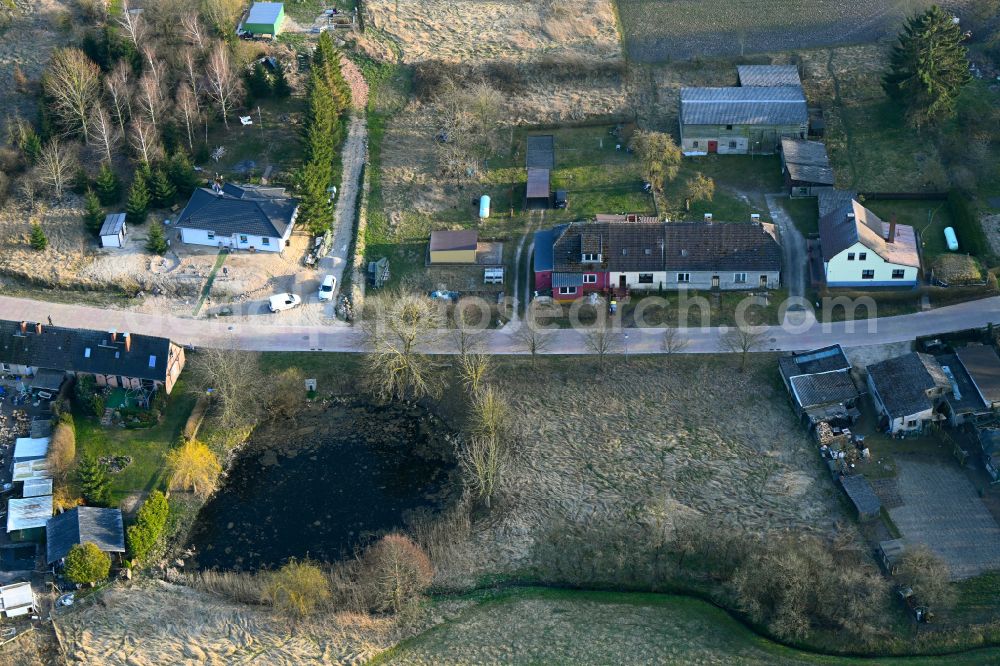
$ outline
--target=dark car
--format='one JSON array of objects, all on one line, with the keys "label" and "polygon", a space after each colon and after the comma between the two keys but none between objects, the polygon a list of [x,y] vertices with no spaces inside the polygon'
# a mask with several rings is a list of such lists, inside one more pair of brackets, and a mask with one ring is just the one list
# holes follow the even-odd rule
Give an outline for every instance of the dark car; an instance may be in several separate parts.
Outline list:
[{"label": "dark car", "polygon": [[565,190],[556,190],[554,197],[554,209],[566,209],[568,204],[567,191]]}]

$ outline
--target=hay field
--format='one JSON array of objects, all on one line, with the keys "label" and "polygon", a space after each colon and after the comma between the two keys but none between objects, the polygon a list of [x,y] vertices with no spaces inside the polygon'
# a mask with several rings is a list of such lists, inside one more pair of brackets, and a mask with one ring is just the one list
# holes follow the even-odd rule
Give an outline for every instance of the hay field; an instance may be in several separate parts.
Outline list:
[{"label": "hay field", "polygon": [[510,388],[516,405],[523,411],[526,430],[522,454],[497,500],[490,524],[476,526],[466,543],[436,555],[440,578],[454,576],[458,585],[488,573],[511,573],[533,564],[533,547],[558,526],[584,526],[605,521],[621,521],[636,525],[659,524],[668,530],[678,519],[697,518],[754,531],[781,529],[826,533],[848,519],[806,433],[796,424],[770,353],[753,356],[745,373],[738,373],[734,360],[724,357],[683,357],[667,362],[665,358],[631,359],[627,365],[618,357],[600,371],[594,358],[546,359],[533,369],[527,360],[504,362],[496,379]]},{"label": "hay field", "polygon": [[513,61],[533,60],[542,57],[602,60],[622,57],[611,0],[460,0],[452,2],[415,0],[373,0],[366,3],[368,25],[389,38],[405,63],[412,63],[433,59],[467,63],[498,59]]},{"label": "hay field", "polygon": [[57,616],[54,622],[69,663],[94,666],[184,664],[262,663],[293,666],[324,663],[363,663],[401,638],[390,620],[351,616],[324,616],[304,622],[293,628],[290,622],[265,608],[233,604],[208,594],[158,581],[152,581],[125,589],[117,585],[104,591],[96,603],[85,603]]},{"label": "hay field", "polygon": [[[696,57],[727,56],[869,42],[894,35],[902,18],[932,4],[929,0],[843,0],[836,2],[818,2],[814,0],[617,0],[627,54],[636,61],[651,63]],[[938,4],[952,10],[960,10],[969,0],[949,0]]]}]

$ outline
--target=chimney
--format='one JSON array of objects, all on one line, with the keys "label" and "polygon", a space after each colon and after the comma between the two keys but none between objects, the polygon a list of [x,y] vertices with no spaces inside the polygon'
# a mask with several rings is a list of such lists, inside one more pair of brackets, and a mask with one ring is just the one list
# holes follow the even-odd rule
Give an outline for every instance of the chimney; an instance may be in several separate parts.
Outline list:
[{"label": "chimney", "polygon": [[25,321],[21,321],[20,326],[20,330],[22,335],[26,334],[27,328],[27,322]]},{"label": "chimney", "polygon": [[111,330],[110,333],[111,338],[111,342],[114,343],[117,341],[117,331],[115,330]]},{"label": "chimney", "polygon": [[707,223],[712,223],[713,218],[713,214],[711,213],[705,213],[704,216],[704,221]]},{"label": "chimney", "polygon": [[43,328],[42,330],[42,325],[40,322],[35,324],[35,333],[39,335],[41,335]]},{"label": "chimney", "polygon": [[896,214],[893,214],[890,220],[887,241],[887,243],[893,243],[895,238],[896,232],[897,217]]},{"label": "chimney", "polygon": [[756,224],[760,224],[760,220],[761,218],[760,214],[754,213],[753,212],[750,216],[750,222]]},{"label": "chimney", "polygon": [[131,340],[129,332],[124,332],[122,337],[123,337],[126,352],[130,352]]}]

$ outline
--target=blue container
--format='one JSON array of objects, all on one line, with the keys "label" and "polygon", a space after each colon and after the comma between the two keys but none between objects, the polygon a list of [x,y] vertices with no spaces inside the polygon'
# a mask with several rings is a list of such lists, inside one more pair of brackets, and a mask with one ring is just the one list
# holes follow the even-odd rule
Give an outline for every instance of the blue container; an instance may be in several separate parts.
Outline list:
[{"label": "blue container", "polygon": [[957,251],[959,248],[957,237],[955,231],[952,227],[947,227],[944,231],[944,235],[946,240],[948,249],[951,251]]},{"label": "blue container", "polygon": [[482,195],[480,199],[479,212],[479,217],[482,219],[487,219],[490,214],[490,208],[491,200],[489,195]]}]

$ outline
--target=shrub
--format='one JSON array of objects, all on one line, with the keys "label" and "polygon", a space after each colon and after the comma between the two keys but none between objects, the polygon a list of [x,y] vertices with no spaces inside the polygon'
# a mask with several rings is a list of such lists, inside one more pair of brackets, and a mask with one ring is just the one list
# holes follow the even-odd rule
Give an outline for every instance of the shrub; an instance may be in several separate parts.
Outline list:
[{"label": "shrub", "polygon": [[53,431],[47,456],[49,470],[55,479],[60,480],[66,479],[73,467],[76,455],[75,432],[72,415],[64,412]]},{"label": "shrub", "polygon": [[44,251],[48,245],[48,240],[40,224],[36,223],[32,223],[29,242],[32,248],[37,251]]},{"label": "shrub", "polygon": [[110,481],[103,466],[91,455],[87,455],[79,463],[77,474],[82,495],[88,504],[96,506],[106,506],[110,504]]},{"label": "shrub", "polygon": [[89,375],[83,375],[77,377],[74,390],[74,397],[79,407],[94,416],[101,416],[104,414],[105,406],[104,396],[101,390],[97,385],[93,376]]},{"label": "shrub", "polygon": [[104,214],[98,195],[88,189],[85,196],[85,206],[83,218],[86,229],[93,235],[98,235],[103,224]]},{"label": "shrub", "polygon": [[326,577],[317,565],[308,561],[298,561],[293,558],[279,570],[267,575],[262,596],[265,601],[275,606],[278,610],[294,617],[303,617],[310,614],[321,604],[330,598],[329,584]]},{"label": "shrub", "polygon": [[196,495],[205,496],[210,495],[214,490],[221,470],[221,466],[217,458],[207,445],[197,440],[188,440],[167,454],[168,465],[171,471],[170,489],[185,490],[191,489]]},{"label": "shrub", "polygon": [[153,491],[137,512],[136,523],[130,526],[127,531],[127,537],[129,552],[132,558],[136,560],[145,560],[158,542],[164,531],[169,513],[169,505],[163,493],[159,491]]},{"label": "shrub", "polygon": [[106,579],[110,572],[111,561],[109,555],[101,551],[94,543],[88,542],[74,545],[66,557],[64,572],[67,578],[72,582],[82,584],[97,582]]},{"label": "shrub", "polygon": [[153,254],[162,255],[168,250],[168,244],[163,231],[163,225],[155,221],[150,227],[145,249]]},{"label": "shrub", "polygon": [[433,568],[427,555],[419,546],[403,534],[389,534],[367,549],[361,561],[361,578],[369,596],[370,607],[376,611],[398,613],[413,604],[430,585],[433,579]]}]

